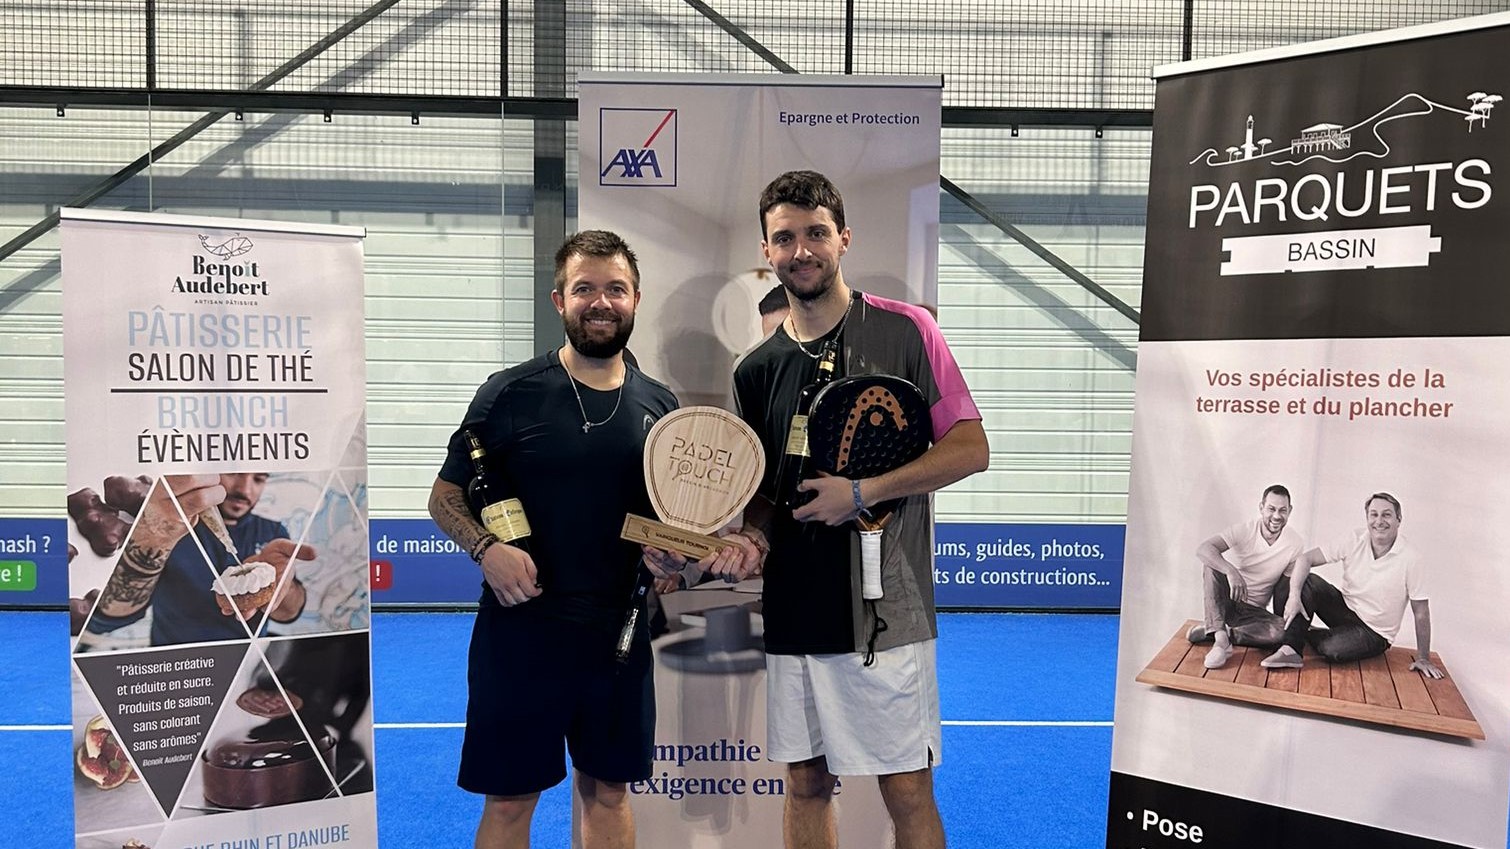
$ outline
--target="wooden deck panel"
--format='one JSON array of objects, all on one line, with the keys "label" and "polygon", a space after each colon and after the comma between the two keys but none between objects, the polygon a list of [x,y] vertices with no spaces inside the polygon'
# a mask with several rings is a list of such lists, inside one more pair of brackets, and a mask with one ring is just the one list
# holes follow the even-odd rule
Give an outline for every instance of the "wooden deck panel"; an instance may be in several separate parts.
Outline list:
[{"label": "wooden deck panel", "polygon": [[1232,682],[1236,680],[1239,670],[1244,662],[1249,649],[1241,646],[1234,646],[1232,654],[1221,668],[1205,671],[1204,678],[1211,680],[1218,680],[1228,682]]},{"label": "wooden deck panel", "polygon": [[[1332,698],[1361,703],[1365,701],[1362,680],[1357,664],[1337,664],[1329,665],[1332,691]],[[1324,665],[1317,659],[1312,659],[1311,664],[1318,665]]]},{"label": "wooden deck panel", "polygon": [[[1174,672],[1192,648],[1192,644],[1183,639],[1180,641],[1172,640],[1168,642],[1150,662],[1148,667],[1164,672]],[[1425,696],[1424,688],[1421,695]],[[1178,636],[1184,637],[1183,633]]]},{"label": "wooden deck panel", "polygon": [[[1135,680],[1152,685],[1220,698],[1450,736],[1483,740],[1484,734],[1449,674],[1441,680],[1430,680],[1409,669],[1411,651],[1393,647],[1386,655],[1371,662],[1330,665],[1310,654],[1303,669],[1264,669],[1257,663],[1268,654],[1261,649],[1237,649],[1221,670],[1206,670],[1202,662],[1210,645],[1191,645],[1184,635],[1191,622],[1184,624]],[[1314,667],[1323,671],[1330,695],[1319,695],[1322,676],[1308,671]],[[1435,652],[1432,659],[1444,672],[1448,669]],[[1352,699],[1336,697],[1338,688]]]},{"label": "wooden deck panel", "polygon": [[1369,704],[1396,709],[1401,707],[1389,669],[1388,663],[1384,656],[1377,656],[1360,661],[1358,665],[1361,674],[1365,701]]},{"label": "wooden deck panel", "polygon": [[[1435,705],[1438,714],[1456,719],[1473,721],[1473,716],[1471,711],[1449,675],[1439,679],[1422,678]],[[1445,672],[1446,668],[1437,652],[1431,652],[1432,663]]]},{"label": "wooden deck panel", "polygon": [[1332,697],[1332,681],[1330,673],[1325,664],[1315,662],[1316,658],[1312,655],[1305,655],[1308,662],[1300,671],[1300,683],[1298,692],[1307,695],[1325,698]]},{"label": "wooden deck panel", "polygon": [[1235,683],[1260,688],[1264,688],[1269,670],[1260,665],[1264,655],[1261,651],[1249,651],[1245,657],[1235,679]]},{"label": "wooden deck panel", "polygon": [[1264,689],[1275,693],[1298,694],[1299,688],[1300,670],[1292,668],[1273,668],[1268,670],[1268,679]]},{"label": "wooden deck panel", "polygon": [[1385,658],[1390,670],[1401,705],[1401,709],[1419,713],[1436,714],[1436,708],[1421,676],[1411,674],[1409,667],[1413,658],[1412,652],[1401,648],[1391,648],[1386,653]]},{"label": "wooden deck panel", "polygon": [[1204,657],[1210,647],[1206,645],[1193,645],[1188,643],[1182,631],[1180,638],[1186,642],[1188,651],[1173,672],[1178,675],[1199,678],[1203,676],[1206,671],[1204,667]]}]

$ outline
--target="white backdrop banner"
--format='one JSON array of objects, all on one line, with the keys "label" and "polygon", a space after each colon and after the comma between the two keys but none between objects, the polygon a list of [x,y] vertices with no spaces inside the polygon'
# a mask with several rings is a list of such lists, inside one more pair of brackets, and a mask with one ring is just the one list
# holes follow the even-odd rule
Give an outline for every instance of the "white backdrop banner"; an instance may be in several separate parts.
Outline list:
[{"label": "white backdrop banner", "polygon": [[[362,230],[356,228],[65,209],[62,228],[75,829],[77,847],[376,845],[370,670]],[[175,493],[185,491],[182,475],[217,476],[229,495],[219,508],[187,512]]]},{"label": "white backdrop banner", "polygon": [[759,193],[769,181],[787,170],[812,169],[826,174],[840,191],[854,240],[843,261],[846,283],[857,289],[908,302],[936,303],[941,82],[937,77],[824,77],[755,75],[614,77],[583,75],[579,92],[579,226],[608,229],[621,234],[639,255],[644,293],[631,346],[644,372],[670,385],[684,404],[725,405],[731,397],[733,362],[760,339],[756,302],[777,282],[760,252]]},{"label": "white backdrop banner", "polygon": [[[734,361],[761,339],[757,303],[777,282],[760,251],[759,192],[784,171],[810,169],[828,175],[842,195],[853,242],[843,261],[846,282],[857,289],[908,302],[936,304],[941,80],[936,77],[884,77],[585,75],[579,80],[579,226],[612,230],[623,236],[639,256],[643,294],[631,347],[645,373],[669,384],[684,404],[731,405]],[[658,847],[779,847],[786,769],[765,759],[765,673],[759,649],[760,616],[752,616],[753,653],[736,649],[737,662],[707,662],[700,647],[730,648],[721,640],[708,640],[704,620],[728,620],[728,608],[750,606],[759,588],[748,585],[743,593],[695,591],[666,597],[674,632],[656,640],[658,715],[655,778],[631,787],[640,844]],[[889,843],[889,821],[873,779],[844,779],[837,800],[842,844],[879,847]]]}]

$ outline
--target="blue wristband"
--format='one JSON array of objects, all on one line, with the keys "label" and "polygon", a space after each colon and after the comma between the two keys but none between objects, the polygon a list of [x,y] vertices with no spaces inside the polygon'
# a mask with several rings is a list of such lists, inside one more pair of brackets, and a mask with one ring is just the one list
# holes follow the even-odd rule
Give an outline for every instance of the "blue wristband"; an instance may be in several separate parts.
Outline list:
[{"label": "blue wristband", "polygon": [[861,496],[859,480],[852,480],[852,492],[853,502],[857,513],[864,513],[866,509]]}]

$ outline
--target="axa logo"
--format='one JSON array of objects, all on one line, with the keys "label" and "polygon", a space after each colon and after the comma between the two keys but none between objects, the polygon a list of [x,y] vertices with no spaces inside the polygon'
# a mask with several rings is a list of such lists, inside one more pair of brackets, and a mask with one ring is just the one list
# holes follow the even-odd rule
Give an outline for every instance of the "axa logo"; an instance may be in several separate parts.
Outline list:
[{"label": "axa logo", "polygon": [[677,167],[678,109],[623,108],[600,108],[599,162],[604,164],[598,177],[601,186],[656,186],[673,187],[677,185]]}]

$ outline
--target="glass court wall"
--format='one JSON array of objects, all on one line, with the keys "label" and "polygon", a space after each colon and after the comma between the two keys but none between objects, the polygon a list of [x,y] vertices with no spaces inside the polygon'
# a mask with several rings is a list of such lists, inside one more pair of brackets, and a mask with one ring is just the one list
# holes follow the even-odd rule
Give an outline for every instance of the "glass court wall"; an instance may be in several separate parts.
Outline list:
[{"label": "glass court wall", "polygon": [[1504,2],[1142,0],[1138,2],[821,0],[612,0],[556,2],[341,0],[313,4],[284,0],[0,0],[0,469],[0,517],[53,517],[63,504],[61,313],[56,211],[63,206],[354,224],[368,228],[366,314],[372,517],[420,518],[446,439],[475,388],[488,374],[558,342],[560,325],[544,297],[553,247],[575,226],[575,78],[580,71],[925,74],[945,77],[938,315],[983,409],[992,445],[992,468],[939,495],[939,519],[953,522],[1118,524],[1124,521],[1152,102],[1151,68],[1159,64],[1502,10]]}]

